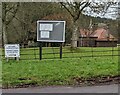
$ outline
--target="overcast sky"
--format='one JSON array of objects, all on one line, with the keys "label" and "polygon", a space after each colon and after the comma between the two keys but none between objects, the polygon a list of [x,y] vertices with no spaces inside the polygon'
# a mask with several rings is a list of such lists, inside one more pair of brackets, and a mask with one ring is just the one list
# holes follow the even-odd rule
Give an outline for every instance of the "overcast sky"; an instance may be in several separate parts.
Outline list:
[{"label": "overcast sky", "polygon": [[90,10],[92,9],[88,7],[84,10],[86,10],[88,11],[83,13],[89,15],[96,17],[106,18],[115,19],[118,17],[118,11],[119,13],[118,7],[120,7],[120,5],[116,4],[117,5],[113,5],[107,9],[107,11],[102,13],[98,12],[100,13],[96,13]]}]

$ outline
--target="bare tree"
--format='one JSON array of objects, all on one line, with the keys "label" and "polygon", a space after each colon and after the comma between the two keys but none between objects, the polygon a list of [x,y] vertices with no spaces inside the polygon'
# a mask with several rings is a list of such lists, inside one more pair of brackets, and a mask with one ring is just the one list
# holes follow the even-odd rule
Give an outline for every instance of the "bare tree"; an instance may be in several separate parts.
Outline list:
[{"label": "bare tree", "polygon": [[107,9],[111,6],[109,5],[112,5],[112,3],[106,2],[101,2],[103,3],[97,2],[91,2],[91,0],[80,0],[80,2],[76,2],[73,0],[72,1],[72,2],[69,0],[64,1],[66,2],[60,2],[60,3],[67,11],[71,16],[72,17],[72,21],[73,27],[72,26],[73,31],[72,31],[71,46],[73,48],[77,48],[78,35],[79,29],[78,21],[80,17],[80,13],[81,14],[86,11],[87,13],[87,11],[91,13],[90,11],[95,12],[99,14],[100,14],[100,13],[104,15],[103,13],[106,13]]},{"label": "bare tree", "polygon": [[6,44],[8,42],[7,39],[7,27],[11,22],[14,18],[18,10],[19,4],[20,3],[13,3],[7,2],[9,3],[4,2],[3,4],[2,2],[2,34],[3,42],[1,43]]},{"label": "bare tree", "polygon": [[78,28],[79,30],[78,25],[78,20],[80,16],[80,15],[84,9],[85,8],[89,6],[90,4],[90,2],[70,2],[66,1],[68,2],[60,2],[61,5],[68,11],[72,18],[72,23],[73,25],[72,30],[73,28],[72,36],[71,41],[72,39],[71,44],[72,48],[76,48],[77,47],[78,33]]},{"label": "bare tree", "polygon": [[117,10],[118,8],[118,15],[117,19],[118,23],[118,30],[117,28],[118,34],[118,44],[120,44],[120,1],[118,4]]}]

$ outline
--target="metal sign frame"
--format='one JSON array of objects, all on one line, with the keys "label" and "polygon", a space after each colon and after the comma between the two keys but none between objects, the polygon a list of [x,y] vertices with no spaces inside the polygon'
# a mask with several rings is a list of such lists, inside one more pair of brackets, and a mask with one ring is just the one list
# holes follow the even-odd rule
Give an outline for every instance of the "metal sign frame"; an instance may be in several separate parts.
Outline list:
[{"label": "metal sign frame", "polygon": [[[44,42],[62,42],[60,43],[65,42],[65,23],[67,22],[63,21],[59,21],[47,20],[38,20],[37,23],[37,41]],[[52,24],[53,22],[53,28],[56,28],[54,24],[57,23],[63,23],[63,28],[59,28],[62,29],[55,32],[58,32],[60,31],[64,33],[61,33],[64,35],[59,35],[61,39],[62,40],[52,39],[53,38],[49,39],[44,39],[40,38],[40,31],[41,33],[40,28],[40,24],[42,23],[46,23],[48,26],[48,24]],[[53,31],[49,31],[53,36],[52,32],[54,31],[55,33],[54,29]],[[56,36],[55,34],[54,36]],[[42,25],[41,24],[41,26],[42,26]],[[51,28],[50,27],[50,29],[51,29]]]}]

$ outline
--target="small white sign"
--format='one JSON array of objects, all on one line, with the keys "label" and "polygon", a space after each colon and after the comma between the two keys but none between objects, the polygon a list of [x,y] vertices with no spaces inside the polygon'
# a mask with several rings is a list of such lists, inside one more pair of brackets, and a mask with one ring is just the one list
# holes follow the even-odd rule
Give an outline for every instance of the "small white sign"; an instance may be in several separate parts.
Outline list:
[{"label": "small white sign", "polygon": [[19,44],[5,44],[5,57],[20,57],[20,51]]},{"label": "small white sign", "polygon": [[50,33],[49,35],[50,32],[48,31],[41,31],[41,38],[49,38]]},{"label": "small white sign", "polygon": [[40,31],[44,30],[45,32],[45,30],[48,31],[53,31],[53,24],[40,24]]}]

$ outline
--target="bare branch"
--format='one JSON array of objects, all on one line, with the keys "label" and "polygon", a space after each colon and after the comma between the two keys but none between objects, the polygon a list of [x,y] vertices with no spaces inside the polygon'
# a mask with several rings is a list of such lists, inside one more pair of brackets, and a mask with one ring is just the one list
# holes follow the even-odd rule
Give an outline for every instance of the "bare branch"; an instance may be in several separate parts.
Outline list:
[{"label": "bare branch", "polygon": [[14,18],[17,12],[19,5],[19,4],[18,2],[15,10],[14,9],[13,15],[9,21],[6,21],[6,25],[8,25]]},{"label": "bare branch", "polygon": [[[26,24],[27,24],[24,20],[20,19],[15,16],[14,18],[20,22]],[[13,14],[15,13],[11,11],[10,11],[9,12]]]},{"label": "bare branch", "polygon": [[6,7],[6,13],[13,9],[15,7],[15,3],[13,6],[8,8],[8,10]]},{"label": "bare branch", "polygon": [[[76,4],[76,17],[74,18],[75,20],[79,19],[79,17],[82,11],[84,10],[84,8],[88,7],[90,5],[90,2],[75,3]],[[80,6],[82,6],[82,8],[80,9]],[[84,6],[82,6],[83,4]],[[85,4],[85,5],[84,5]]]},{"label": "bare branch", "polygon": [[92,3],[90,2],[86,2],[86,4],[79,10],[81,11],[85,10],[83,9],[87,7]]},{"label": "bare branch", "polygon": [[61,2],[59,3],[69,12],[72,17],[74,17],[74,16],[70,10],[68,9],[70,8],[65,7],[67,6],[63,4],[65,3]]}]

